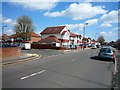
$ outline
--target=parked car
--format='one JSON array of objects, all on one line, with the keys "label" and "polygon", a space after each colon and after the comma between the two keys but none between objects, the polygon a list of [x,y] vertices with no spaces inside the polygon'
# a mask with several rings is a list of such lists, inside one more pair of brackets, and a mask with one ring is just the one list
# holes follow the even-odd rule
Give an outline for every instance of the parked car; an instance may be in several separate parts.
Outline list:
[{"label": "parked car", "polygon": [[108,59],[113,61],[114,63],[115,61],[115,54],[114,53],[115,51],[112,47],[108,46],[104,46],[103,48],[102,46],[98,54],[99,59],[100,58],[107,59],[108,61]]},{"label": "parked car", "polygon": [[96,49],[98,47],[94,44],[93,43],[91,49]]},{"label": "parked car", "polygon": [[24,43],[20,44],[21,49],[31,49],[31,44],[29,43]]}]

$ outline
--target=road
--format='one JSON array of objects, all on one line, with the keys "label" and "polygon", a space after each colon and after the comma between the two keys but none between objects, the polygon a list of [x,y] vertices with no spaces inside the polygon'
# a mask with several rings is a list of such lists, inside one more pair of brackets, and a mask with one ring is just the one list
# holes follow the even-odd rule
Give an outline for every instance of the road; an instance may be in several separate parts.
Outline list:
[{"label": "road", "polygon": [[91,59],[90,57],[96,56],[98,52],[98,50],[89,49],[87,50],[79,51],[72,53],[60,54],[48,57],[44,57],[34,61],[21,63],[9,66],[3,67],[3,88],[111,88],[112,76],[113,67],[114,67],[112,62],[99,60]]},{"label": "road", "polygon": [[33,49],[29,50],[22,50],[22,52],[26,53],[30,53],[34,54],[34,53],[42,55],[42,57],[45,57],[53,55],[64,54],[64,52],[59,50],[55,50],[45,49]]}]

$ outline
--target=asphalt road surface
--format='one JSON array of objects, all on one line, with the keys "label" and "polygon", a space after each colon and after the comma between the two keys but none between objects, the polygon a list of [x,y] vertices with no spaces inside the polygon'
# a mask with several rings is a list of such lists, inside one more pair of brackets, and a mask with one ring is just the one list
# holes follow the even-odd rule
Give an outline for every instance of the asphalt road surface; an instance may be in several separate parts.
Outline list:
[{"label": "asphalt road surface", "polygon": [[3,67],[3,73],[2,71],[3,76],[3,80],[2,85],[3,83],[3,88],[111,88],[112,77],[112,73],[113,69],[114,66],[112,62],[99,60],[91,59],[91,57],[95,56],[98,54],[98,50],[93,49],[89,49],[87,50],[79,51],[72,53],[60,54],[52,56],[40,58],[40,59],[29,62],[26,62],[8,66]]},{"label": "asphalt road surface", "polygon": [[55,50],[45,49],[33,49],[29,50],[22,50],[22,52],[26,53],[30,53],[34,54],[34,53],[42,55],[42,57],[45,57],[53,55],[64,54],[64,52],[59,50]]}]

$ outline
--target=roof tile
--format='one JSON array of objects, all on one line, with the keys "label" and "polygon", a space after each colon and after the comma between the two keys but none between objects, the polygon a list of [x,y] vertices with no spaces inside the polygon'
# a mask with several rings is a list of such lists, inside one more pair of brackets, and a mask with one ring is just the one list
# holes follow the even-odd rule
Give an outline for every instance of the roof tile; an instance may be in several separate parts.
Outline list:
[{"label": "roof tile", "polygon": [[53,35],[52,35],[50,36],[49,36],[39,41],[39,43],[47,43],[56,42],[60,43],[61,41],[57,39],[58,38]]},{"label": "roof tile", "polygon": [[43,30],[40,34],[58,34],[67,26],[57,26],[53,27],[48,27]]}]

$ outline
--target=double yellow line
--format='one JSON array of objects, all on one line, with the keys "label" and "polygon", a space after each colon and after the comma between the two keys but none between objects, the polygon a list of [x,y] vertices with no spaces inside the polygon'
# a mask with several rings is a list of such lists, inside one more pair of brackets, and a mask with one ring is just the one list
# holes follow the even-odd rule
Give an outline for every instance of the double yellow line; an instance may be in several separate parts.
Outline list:
[{"label": "double yellow line", "polygon": [[42,55],[39,55],[35,56],[31,56],[30,58],[18,60],[14,61],[10,61],[2,63],[3,68],[5,66],[12,65],[25,62],[28,62],[39,59],[41,56]]}]

